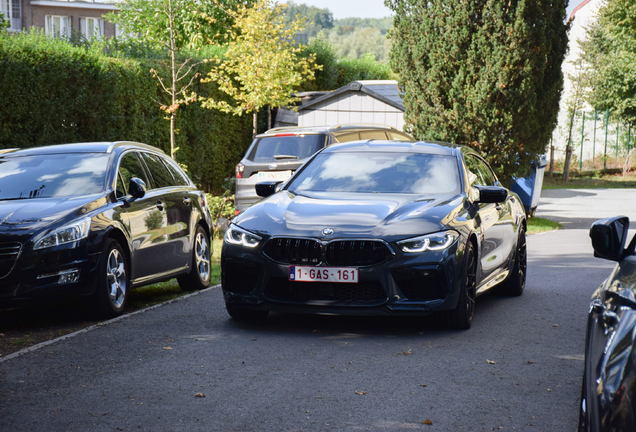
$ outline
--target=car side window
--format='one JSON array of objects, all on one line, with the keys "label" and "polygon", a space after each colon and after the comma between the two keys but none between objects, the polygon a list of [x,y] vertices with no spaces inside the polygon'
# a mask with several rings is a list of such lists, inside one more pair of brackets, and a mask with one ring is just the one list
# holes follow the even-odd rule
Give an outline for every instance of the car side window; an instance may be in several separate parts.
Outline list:
[{"label": "car side window", "polygon": [[117,199],[122,198],[128,195],[126,184],[123,181],[120,173],[118,172],[117,176],[116,189],[116,197]]},{"label": "car side window", "polygon": [[405,134],[403,134],[396,132],[390,132],[388,133],[389,135],[391,140],[404,141],[413,141],[413,138]]},{"label": "car side window", "polygon": [[363,140],[372,139],[383,140],[387,140],[387,137],[386,132],[382,131],[364,131],[360,132],[360,139]]},{"label": "car side window", "polygon": [[177,185],[182,186],[188,186],[190,183],[186,175],[177,165],[172,159],[165,157],[160,158],[164,163],[172,175]]},{"label": "car side window", "polygon": [[127,194],[127,187],[131,178],[136,177],[144,181],[148,186],[149,184],[148,179],[137,156],[136,152],[127,152],[121,157],[119,165],[119,172],[117,190],[118,198],[120,189],[119,182],[121,180],[123,184],[122,190]]},{"label": "car side window", "polygon": [[487,186],[496,186],[496,180],[491,170],[485,162],[479,158],[475,158],[477,167],[480,173],[484,183],[483,184]]},{"label": "car side window", "polygon": [[485,185],[480,172],[478,164],[478,159],[471,155],[465,155],[465,162],[469,177],[470,186],[481,185]]},{"label": "car side window", "polygon": [[167,187],[176,186],[176,183],[171,174],[166,167],[161,161],[159,157],[155,155],[143,152],[141,154],[144,161],[148,167],[151,175],[154,181],[155,188],[162,188]]},{"label": "car side window", "polygon": [[355,133],[351,133],[342,135],[338,135],[336,138],[337,142],[342,143],[358,140],[360,139],[360,134],[357,132],[353,132]]}]

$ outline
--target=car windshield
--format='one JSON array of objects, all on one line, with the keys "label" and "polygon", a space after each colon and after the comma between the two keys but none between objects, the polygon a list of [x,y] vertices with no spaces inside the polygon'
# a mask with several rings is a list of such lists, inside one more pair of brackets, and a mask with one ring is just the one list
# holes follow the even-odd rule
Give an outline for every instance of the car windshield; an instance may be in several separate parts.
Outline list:
[{"label": "car windshield", "polygon": [[0,200],[76,196],[87,195],[104,191],[105,184],[105,174],[108,164],[109,155],[101,153],[75,153],[73,154],[52,154],[17,157],[0,158]]},{"label": "car windshield", "polygon": [[291,183],[288,190],[300,193],[305,192],[325,192],[390,193],[425,194],[437,194],[460,193],[461,187],[456,157],[425,154],[363,152],[365,153],[323,153],[317,156]]},{"label": "car windshield", "polygon": [[248,156],[248,160],[255,162],[271,162],[283,160],[298,159],[308,158],[319,150],[324,147],[326,140],[326,135],[322,134],[294,135],[280,134],[282,135],[263,137],[258,141]]}]

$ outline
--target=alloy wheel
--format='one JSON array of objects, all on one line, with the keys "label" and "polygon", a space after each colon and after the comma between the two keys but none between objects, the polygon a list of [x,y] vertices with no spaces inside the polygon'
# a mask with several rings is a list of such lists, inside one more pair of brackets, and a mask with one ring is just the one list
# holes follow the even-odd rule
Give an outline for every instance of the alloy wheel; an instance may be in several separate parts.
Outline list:
[{"label": "alloy wheel", "polygon": [[124,302],[127,288],[126,277],[126,272],[124,258],[118,249],[115,248],[110,251],[107,262],[106,269],[107,282],[109,290],[109,297],[111,302],[115,308],[120,308]]}]

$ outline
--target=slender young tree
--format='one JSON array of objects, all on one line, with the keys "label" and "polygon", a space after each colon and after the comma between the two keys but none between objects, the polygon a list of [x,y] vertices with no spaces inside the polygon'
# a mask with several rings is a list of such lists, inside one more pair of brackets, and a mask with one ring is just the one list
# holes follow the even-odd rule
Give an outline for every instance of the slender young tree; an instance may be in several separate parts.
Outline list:
[{"label": "slender young tree", "polygon": [[430,0],[386,0],[386,4],[395,12],[394,29],[389,33],[392,40],[391,65],[400,78],[400,86],[404,93],[405,119],[409,130],[419,139],[435,139],[469,145],[485,154],[502,179],[507,180],[516,175],[525,175],[532,159],[545,150],[556,123],[563,83],[561,67],[567,48],[568,25],[564,23],[567,0],[476,0],[462,1]]},{"label": "slender young tree", "polygon": [[251,0],[217,0],[213,3],[194,0],[124,0],[120,5],[120,11],[108,15],[108,20],[121,27],[125,33],[138,35],[140,40],[152,45],[161,47],[167,51],[170,59],[170,76],[163,76],[155,69],[150,70],[158,85],[167,97],[168,101],[155,100],[167,115],[170,123],[170,153],[173,160],[178,150],[175,141],[175,127],[178,108],[183,104],[196,101],[196,96],[189,89],[199,76],[194,70],[197,64],[192,62],[192,58],[187,56],[184,60],[180,60],[188,50],[202,46],[212,40],[218,39],[223,40],[227,30],[232,24],[231,17],[219,10],[217,3],[230,10],[238,5],[251,4]]},{"label": "slender young tree", "polygon": [[300,99],[291,94],[306,80],[313,79],[316,67],[314,54],[301,58],[302,47],[295,42],[294,38],[303,28],[304,20],[298,19],[289,23],[285,22],[282,6],[273,0],[257,0],[252,7],[239,6],[236,11],[227,10],[233,20],[236,32],[230,34],[224,58],[215,57],[209,60],[212,66],[207,76],[201,82],[216,82],[220,89],[232,98],[233,102],[201,98],[202,106],[238,115],[245,113],[253,113],[253,136],[257,134],[257,116],[260,109],[266,106],[273,108],[289,105]]}]

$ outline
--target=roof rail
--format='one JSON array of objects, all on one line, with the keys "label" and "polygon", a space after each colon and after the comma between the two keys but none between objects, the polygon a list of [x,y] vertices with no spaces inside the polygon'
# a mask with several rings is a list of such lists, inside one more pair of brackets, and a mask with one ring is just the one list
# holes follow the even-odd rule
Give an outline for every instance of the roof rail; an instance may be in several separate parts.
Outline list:
[{"label": "roof rail", "polygon": [[398,130],[398,129],[392,126],[384,124],[370,123],[357,123],[353,122],[355,123],[339,123],[329,126],[329,129],[338,129],[343,127],[352,126],[372,126],[380,128]]},{"label": "roof rail", "polygon": [[7,149],[0,149],[0,155],[6,153],[18,150],[20,150],[20,148],[9,148]]}]

